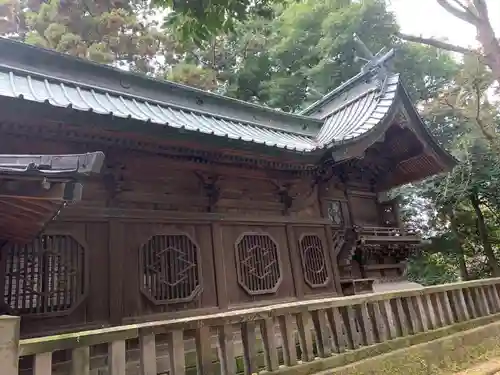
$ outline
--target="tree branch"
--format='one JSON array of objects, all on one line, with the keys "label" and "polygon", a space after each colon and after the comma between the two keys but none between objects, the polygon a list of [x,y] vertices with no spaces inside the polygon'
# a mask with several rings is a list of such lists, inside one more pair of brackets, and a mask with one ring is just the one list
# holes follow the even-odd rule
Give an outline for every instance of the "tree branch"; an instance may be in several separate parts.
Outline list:
[{"label": "tree branch", "polygon": [[[473,13],[469,10],[465,10],[463,11],[452,5],[446,0],[436,0],[439,5],[449,13],[458,18],[466,22],[475,26],[481,21]],[[463,4],[459,4],[463,8],[467,8]]]},{"label": "tree branch", "polygon": [[478,51],[471,49],[459,46],[432,38],[426,38],[418,36],[410,35],[398,32],[395,35],[401,39],[411,42],[423,44],[450,51],[464,54],[469,55],[482,56]]}]

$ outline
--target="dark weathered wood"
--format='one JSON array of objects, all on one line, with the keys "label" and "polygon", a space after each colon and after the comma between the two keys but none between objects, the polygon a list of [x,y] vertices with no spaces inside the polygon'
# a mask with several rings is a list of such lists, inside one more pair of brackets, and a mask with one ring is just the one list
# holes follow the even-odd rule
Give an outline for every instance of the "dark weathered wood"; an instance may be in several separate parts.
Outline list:
[{"label": "dark weathered wood", "polygon": [[123,315],[123,287],[124,283],[123,278],[125,277],[124,270],[124,264],[125,258],[123,252],[125,246],[124,225],[115,219],[110,221],[109,226],[109,243],[108,247],[109,257],[109,272],[110,320],[112,324],[121,324]]},{"label": "dark weathered wood", "polygon": [[304,281],[301,262],[297,245],[297,240],[295,235],[293,225],[286,225],[286,231],[287,241],[291,266],[291,272],[293,276],[294,287],[297,298],[303,298],[304,294]]},{"label": "dark weathered wood", "polygon": [[324,358],[330,356],[332,352],[331,337],[329,327],[328,327],[326,314],[324,310],[317,310],[312,312],[312,316],[316,338],[316,343],[319,357]]},{"label": "dark weathered wood", "polygon": [[[33,367],[33,375],[52,375],[52,353],[43,353],[35,355]],[[116,375],[116,373],[109,373],[112,375]]]},{"label": "dark weathered wood", "polygon": [[433,303],[435,307],[437,323],[437,327],[443,327],[447,325],[447,323],[444,310],[442,303],[442,299],[440,297],[439,293],[432,293],[434,294],[430,294],[432,302]]},{"label": "dark weathered wood", "polygon": [[226,269],[223,245],[222,234],[221,228],[219,223],[212,223],[211,226],[212,242],[214,258],[215,270],[216,286],[218,307],[223,308],[228,308],[228,287],[226,277]]},{"label": "dark weathered wood", "polygon": [[186,371],[185,370],[185,356],[184,335],[182,330],[175,330],[168,333],[167,340],[168,352],[169,356],[170,372],[173,375],[184,375]]},{"label": "dark weathered wood", "polygon": [[251,375],[258,371],[257,356],[257,348],[256,331],[255,333],[256,326],[254,322],[246,322],[241,324],[241,333],[243,348],[244,370],[245,375]]},{"label": "dark weathered wood", "polygon": [[140,346],[140,367],[141,375],[157,375],[156,345],[155,342],[155,335],[150,333],[140,334],[139,344]]},{"label": "dark weathered wood", "polygon": [[126,371],[126,349],[125,340],[118,340],[112,342],[108,344],[108,350],[109,372],[110,375],[125,375]]},{"label": "dark weathered wood", "polygon": [[297,356],[296,345],[294,335],[294,331],[293,316],[290,314],[286,314],[278,317],[278,322],[280,330],[280,333],[283,344],[283,352],[284,364],[287,366],[294,366],[297,362]]},{"label": "dark weathered wood", "polygon": [[312,361],[314,358],[313,347],[312,334],[313,326],[311,316],[309,312],[304,312],[296,315],[299,340],[302,354],[302,360],[306,362]]},{"label": "dark weathered wood", "polygon": [[211,342],[212,336],[211,331],[209,326],[202,326],[196,330],[195,337],[196,350],[197,366],[197,371],[198,375],[210,375],[215,374],[215,367],[212,360],[212,352],[211,348],[212,340]]},{"label": "dark weathered wood", "polygon": [[274,320],[271,317],[260,322],[261,328],[261,332],[264,350],[265,362],[266,367],[267,371],[273,371],[277,370],[279,366],[278,359],[278,354],[276,340]]}]

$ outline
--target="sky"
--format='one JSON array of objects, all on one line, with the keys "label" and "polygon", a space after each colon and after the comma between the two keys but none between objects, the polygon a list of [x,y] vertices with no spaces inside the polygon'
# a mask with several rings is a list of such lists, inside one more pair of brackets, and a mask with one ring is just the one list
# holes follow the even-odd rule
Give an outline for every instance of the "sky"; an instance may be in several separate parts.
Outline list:
[{"label": "sky", "polygon": [[[474,27],[452,16],[437,4],[436,0],[391,0],[391,8],[395,13],[402,30],[404,33],[427,37],[436,37],[464,47],[477,46]],[[488,0],[487,2],[491,21],[498,35],[500,35],[500,0]]]}]

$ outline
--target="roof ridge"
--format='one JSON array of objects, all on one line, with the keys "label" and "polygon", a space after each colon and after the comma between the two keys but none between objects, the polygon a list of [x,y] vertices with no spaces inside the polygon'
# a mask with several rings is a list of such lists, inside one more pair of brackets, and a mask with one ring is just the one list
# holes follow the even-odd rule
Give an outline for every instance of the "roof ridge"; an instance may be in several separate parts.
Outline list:
[{"label": "roof ridge", "polygon": [[385,63],[391,60],[395,55],[395,50],[392,49],[386,53],[376,55],[363,66],[360,72],[326,94],[321,98],[298,113],[303,116],[309,116],[317,107],[330,101],[351,88],[361,80],[368,78],[381,73],[388,77],[389,74],[384,67]]}]

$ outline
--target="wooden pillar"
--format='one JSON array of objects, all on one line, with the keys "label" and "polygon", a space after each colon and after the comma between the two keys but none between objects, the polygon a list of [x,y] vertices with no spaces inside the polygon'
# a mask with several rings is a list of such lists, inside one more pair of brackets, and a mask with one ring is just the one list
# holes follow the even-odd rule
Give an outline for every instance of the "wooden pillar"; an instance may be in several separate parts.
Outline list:
[{"label": "wooden pillar", "polygon": [[298,299],[302,299],[304,297],[303,276],[301,271],[302,267],[301,261],[293,226],[291,225],[286,225],[286,233],[289,251],[289,255],[291,264],[291,271],[292,273],[296,296]]},{"label": "wooden pillar", "polygon": [[228,280],[226,280],[226,269],[224,251],[222,236],[222,229],[219,223],[212,223],[211,226],[212,244],[214,257],[215,267],[215,274],[217,295],[217,299],[218,307],[222,309],[227,309],[229,304],[228,301],[228,297],[227,286]]},{"label": "wooden pillar", "polygon": [[124,264],[125,258],[124,254],[125,242],[124,224],[116,220],[111,220],[109,224],[108,252],[109,254],[109,297],[110,323],[114,325],[118,325],[122,324],[123,314],[123,306],[124,300],[123,296],[124,274]]},{"label": "wooden pillar", "polygon": [[20,319],[19,317],[7,316],[0,316],[0,367],[2,375],[18,375],[19,349]]}]

